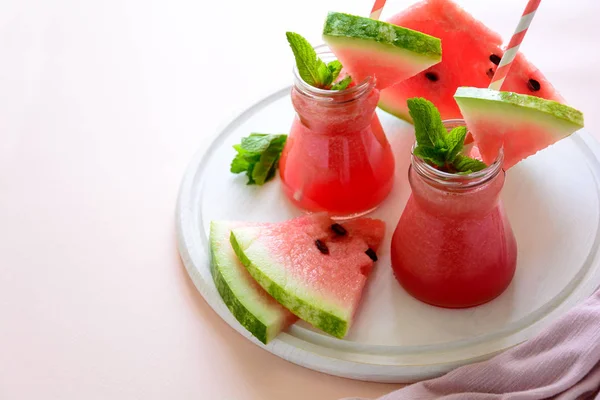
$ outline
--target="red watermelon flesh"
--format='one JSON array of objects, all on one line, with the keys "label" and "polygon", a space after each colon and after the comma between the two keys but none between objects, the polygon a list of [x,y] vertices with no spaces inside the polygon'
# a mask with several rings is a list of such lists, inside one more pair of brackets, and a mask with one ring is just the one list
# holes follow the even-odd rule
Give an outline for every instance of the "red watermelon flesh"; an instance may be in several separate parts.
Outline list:
[{"label": "red watermelon flesh", "polygon": [[323,214],[314,214],[279,223],[265,224],[254,227],[246,227],[232,230],[231,242],[235,252],[250,274],[274,299],[302,319],[336,337],[342,337],[346,334],[359,303],[368,277],[372,269],[376,255],[374,251],[379,247],[385,232],[385,225],[383,221],[365,218],[341,223],[344,234],[336,233],[332,226],[335,222]]},{"label": "red watermelon flesh", "polygon": [[[503,54],[501,37],[474,18],[451,0],[424,0],[392,17],[389,22],[437,37],[442,40],[443,56],[442,62],[431,67],[415,76],[382,91],[379,106],[383,109],[403,119],[411,121],[406,103],[407,99],[413,97],[423,97],[433,102],[439,110],[443,119],[453,119],[462,118],[461,112],[453,98],[457,88],[461,86],[487,88],[497,66],[492,59],[497,63]],[[562,98],[537,68],[526,60],[520,53],[515,60],[502,89],[508,91],[531,95],[557,101],[564,102]]]},{"label": "red watermelon flesh", "polygon": [[534,96],[556,101],[560,103],[565,103],[564,98],[556,91],[552,85],[536,67],[526,59],[522,53],[518,53],[506,79],[502,86],[503,91],[513,92],[523,94]]}]

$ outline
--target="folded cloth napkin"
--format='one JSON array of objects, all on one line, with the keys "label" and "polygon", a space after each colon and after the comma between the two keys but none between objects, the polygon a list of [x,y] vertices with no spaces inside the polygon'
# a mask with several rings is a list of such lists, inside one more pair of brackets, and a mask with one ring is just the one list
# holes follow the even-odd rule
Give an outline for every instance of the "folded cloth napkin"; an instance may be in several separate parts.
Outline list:
[{"label": "folded cloth napkin", "polygon": [[600,399],[600,290],[594,295],[559,319],[538,336],[487,361],[458,368],[442,377],[414,384],[384,396],[378,400],[427,400],[432,399],[467,400],[529,400],[548,399],[567,400]]}]

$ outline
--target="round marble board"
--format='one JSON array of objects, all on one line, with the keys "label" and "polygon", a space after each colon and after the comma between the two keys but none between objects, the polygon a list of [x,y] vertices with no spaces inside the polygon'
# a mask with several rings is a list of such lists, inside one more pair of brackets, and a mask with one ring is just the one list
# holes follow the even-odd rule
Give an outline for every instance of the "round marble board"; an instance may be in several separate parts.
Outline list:
[{"label": "round marble board", "polygon": [[515,278],[506,292],[492,302],[471,309],[451,310],[429,306],[412,298],[396,283],[390,267],[389,247],[392,234],[410,193],[406,177],[411,146],[414,140],[413,126],[379,110],[380,118],[396,155],[396,181],[392,193],[371,216],[387,222],[386,236],[378,254],[379,260],[370,278],[353,325],[347,337],[342,340],[331,337],[302,322],[296,323],[266,346],[257,341],[236,321],[222,301],[214,285],[209,268],[208,229],[211,220],[282,221],[302,214],[283,197],[277,178],[261,187],[246,186],[244,177],[229,173],[229,164],[234,155],[233,145],[252,132],[284,133],[289,130],[294,113],[289,96],[290,88],[285,88],[264,99],[235,118],[214,140],[207,150],[195,155],[181,184],[176,217],[180,253],[193,282],[210,306],[239,333],[271,353],[297,364],[326,373],[359,380],[406,383],[440,375],[458,366],[482,360],[528,339],[593,292],[600,284],[600,260],[598,252],[600,219],[599,162],[600,147],[588,133],[581,131],[522,162],[508,172],[502,197],[518,243],[518,263]]}]

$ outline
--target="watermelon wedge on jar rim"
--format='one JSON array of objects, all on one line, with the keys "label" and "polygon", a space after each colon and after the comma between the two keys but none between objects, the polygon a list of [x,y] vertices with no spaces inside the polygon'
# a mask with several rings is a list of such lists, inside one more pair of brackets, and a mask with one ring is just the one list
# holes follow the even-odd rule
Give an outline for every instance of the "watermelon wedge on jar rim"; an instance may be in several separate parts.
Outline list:
[{"label": "watermelon wedge on jar rim", "polygon": [[323,30],[323,39],[344,67],[344,71],[352,76],[354,82],[360,82],[373,75],[376,79],[376,87],[380,90],[407,79],[440,62],[442,58],[442,49],[440,39],[411,29],[372,19],[343,13],[331,12],[327,17]]},{"label": "watermelon wedge on jar rim", "polygon": [[503,168],[507,170],[522,160],[569,136],[584,126],[583,114],[578,110],[569,106],[554,101],[507,91],[499,91],[485,88],[461,87],[456,90],[454,97],[459,107],[468,129],[473,136],[478,153],[486,164],[492,164],[502,147],[504,154]]}]

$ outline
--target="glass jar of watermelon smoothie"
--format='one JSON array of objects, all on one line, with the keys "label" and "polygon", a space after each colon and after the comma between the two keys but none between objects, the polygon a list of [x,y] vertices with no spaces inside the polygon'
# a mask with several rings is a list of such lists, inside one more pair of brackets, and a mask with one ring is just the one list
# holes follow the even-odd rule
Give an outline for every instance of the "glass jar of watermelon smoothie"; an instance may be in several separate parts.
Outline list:
[{"label": "glass jar of watermelon smoothie", "polygon": [[[376,208],[391,191],[394,174],[394,156],[375,111],[379,98],[374,79],[370,78],[339,91],[318,89],[304,82],[295,67],[291,97],[296,113],[280,162],[280,174],[285,194],[298,207],[311,212],[325,211],[338,218],[353,217],[366,214]],[[318,56],[327,63],[336,58],[325,48],[317,49]]]},{"label": "glass jar of watermelon smoothie", "polygon": [[[441,172],[413,154],[408,176],[412,192],[392,238],[391,257],[393,270],[397,281],[414,297],[429,304],[450,308],[465,308],[485,303],[497,297],[508,287],[515,273],[517,254],[516,241],[499,197],[505,181],[505,174],[502,168],[503,156],[502,151],[495,162],[479,172],[464,175]],[[448,130],[465,124],[463,120],[451,120],[443,122]]]}]

